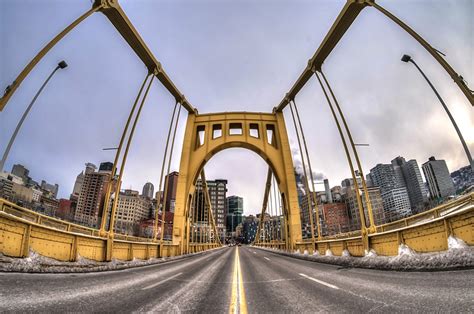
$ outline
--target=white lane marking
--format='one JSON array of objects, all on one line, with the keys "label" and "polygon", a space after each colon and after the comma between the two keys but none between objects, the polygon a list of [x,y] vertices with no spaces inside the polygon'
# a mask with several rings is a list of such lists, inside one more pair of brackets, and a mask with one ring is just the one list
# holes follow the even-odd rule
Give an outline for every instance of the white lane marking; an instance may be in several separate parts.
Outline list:
[{"label": "white lane marking", "polygon": [[154,284],[147,286],[141,289],[144,290],[145,290],[153,288],[168,281],[173,279],[181,275],[183,273],[180,273],[176,274],[168,278]]},{"label": "white lane marking", "polygon": [[266,259],[268,261],[270,261],[270,259],[266,257],[263,258]]},{"label": "white lane marking", "polygon": [[314,278],[304,274],[300,273],[298,274],[303,277],[318,283],[324,285],[333,289],[339,290],[340,289],[336,286],[320,280]]}]

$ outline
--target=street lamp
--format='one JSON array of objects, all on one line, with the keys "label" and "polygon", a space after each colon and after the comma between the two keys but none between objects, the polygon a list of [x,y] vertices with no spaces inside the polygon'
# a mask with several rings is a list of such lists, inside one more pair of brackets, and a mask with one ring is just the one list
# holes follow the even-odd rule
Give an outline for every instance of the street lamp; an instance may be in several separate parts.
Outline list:
[{"label": "street lamp", "polygon": [[442,105],[451,121],[457,133],[462,144],[468,159],[470,165],[472,170],[474,171],[474,164],[470,152],[464,139],[454,119],[445,103],[433,85],[422,70],[410,56],[406,54],[402,56],[401,61],[406,62],[406,63],[410,62],[415,65],[415,66],[419,71],[425,79],[432,89]]},{"label": "street lamp", "polygon": [[58,69],[63,69],[67,67],[67,63],[63,60],[58,63],[58,64],[52,72],[47,78],[36,94],[27,108],[23,114],[23,115],[18,123],[14,132],[5,150],[1,161],[0,162],[0,172],[4,170],[4,165],[8,156],[10,150],[16,137],[18,132],[22,125],[25,119],[32,107],[39,95],[52,77]]}]

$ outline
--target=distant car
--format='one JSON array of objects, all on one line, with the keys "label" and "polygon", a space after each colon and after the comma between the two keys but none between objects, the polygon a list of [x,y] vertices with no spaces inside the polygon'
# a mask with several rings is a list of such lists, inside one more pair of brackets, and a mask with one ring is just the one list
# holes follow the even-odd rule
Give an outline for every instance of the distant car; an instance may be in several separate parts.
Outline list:
[{"label": "distant car", "polygon": [[239,246],[241,246],[241,243],[236,244]]}]

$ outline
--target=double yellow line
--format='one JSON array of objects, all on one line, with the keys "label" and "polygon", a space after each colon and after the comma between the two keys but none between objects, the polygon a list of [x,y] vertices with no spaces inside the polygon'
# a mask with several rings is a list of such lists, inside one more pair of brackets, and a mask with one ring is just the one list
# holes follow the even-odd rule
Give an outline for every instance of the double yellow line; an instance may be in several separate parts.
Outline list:
[{"label": "double yellow line", "polygon": [[244,313],[244,314],[248,313],[244,287],[242,277],[242,273],[240,265],[239,250],[237,246],[234,262],[234,267],[232,285],[232,292],[231,301],[229,309],[229,313],[234,314],[240,313]]}]

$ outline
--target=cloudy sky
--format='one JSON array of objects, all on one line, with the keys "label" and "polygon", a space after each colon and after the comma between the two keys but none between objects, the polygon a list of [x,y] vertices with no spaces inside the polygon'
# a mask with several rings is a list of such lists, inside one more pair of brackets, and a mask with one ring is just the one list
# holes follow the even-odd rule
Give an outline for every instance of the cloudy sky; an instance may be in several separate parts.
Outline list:
[{"label": "cloudy sky", "polygon": [[[269,111],[278,104],[300,74],[326,34],[344,4],[343,0],[242,1],[194,0],[141,1],[121,0],[122,7],[178,88],[200,112],[247,111]],[[117,145],[129,109],[147,70],[103,14],[97,12],[75,29],[48,54],[24,82],[0,115],[0,148],[3,152],[18,120],[44,79],[61,59],[65,59],[70,67],[57,73],[36,103],[17,138],[6,165],[8,171],[15,162],[29,167],[32,178],[60,184],[60,197],[69,197],[76,176],[84,167],[85,162],[99,163],[113,159],[113,152],[101,149]],[[345,112],[356,142],[371,144],[359,149],[365,173],[378,163],[387,163],[398,155],[417,160],[420,165],[433,155],[439,159],[445,159],[451,172],[468,163],[453,127],[432,91],[413,66],[399,61],[404,52],[410,54],[432,80],[455,117],[471,151],[474,151],[474,110],[446,73],[411,37],[374,9],[366,7],[326,61],[323,67]],[[90,7],[89,0],[0,0],[0,89],[5,88],[40,49],[58,32]],[[449,63],[474,87],[474,2],[470,0],[413,0],[409,1],[379,0],[381,4],[414,28],[436,48],[444,52]],[[138,125],[126,168],[123,187],[141,190],[144,183],[151,180],[157,187],[166,132],[174,101],[162,86],[155,81]],[[296,99],[301,112],[314,170],[327,177],[334,186],[350,175],[336,127],[317,81],[313,77]],[[229,179],[229,193],[244,196],[245,214],[259,212],[267,167],[264,161],[252,152],[241,149],[231,149],[218,154],[205,166],[208,179],[223,178]],[[292,143],[296,144],[290,114],[285,113]],[[171,170],[178,170],[180,150],[177,146]],[[185,118],[182,114],[178,136],[182,140]]]}]

